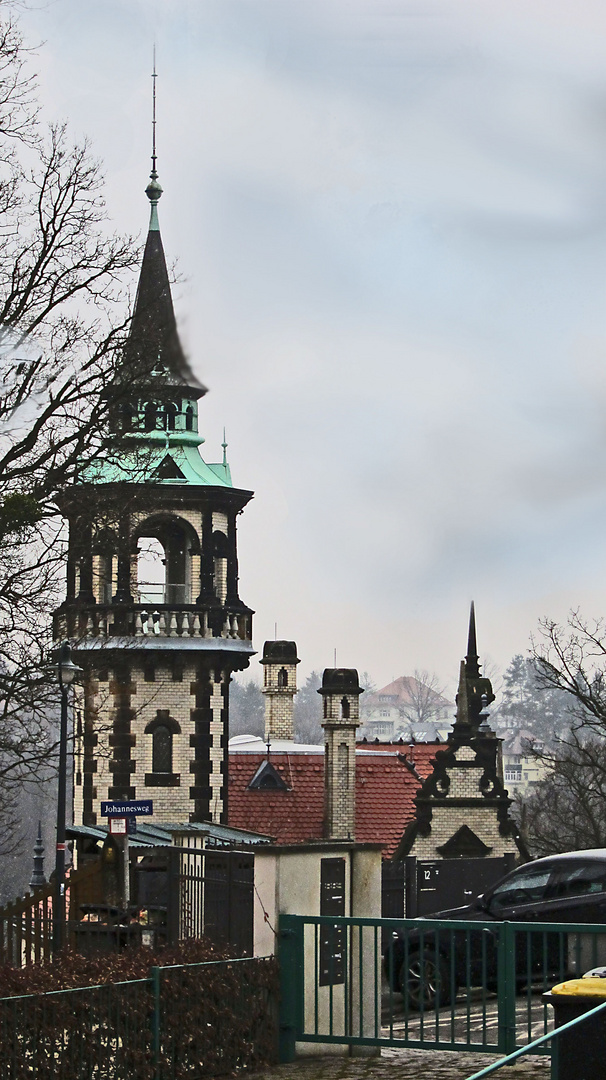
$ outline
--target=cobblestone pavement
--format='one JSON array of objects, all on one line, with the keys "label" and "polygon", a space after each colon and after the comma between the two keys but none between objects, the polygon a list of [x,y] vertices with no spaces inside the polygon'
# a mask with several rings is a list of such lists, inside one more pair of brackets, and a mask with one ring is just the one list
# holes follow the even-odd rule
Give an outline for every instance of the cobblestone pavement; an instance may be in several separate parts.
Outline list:
[{"label": "cobblestone pavement", "polygon": [[[344,1057],[300,1058],[292,1064],[275,1066],[254,1074],[254,1080],[324,1080],[421,1080],[465,1080],[474,1073],[497,1059],[489,1055],[444,1051],[430,1051],[411,1049],[383,1049],[380,1058],[354,1058]],[[533,1056],[494,1073],[496,1080],[550,1080],[550,1058]]]}]

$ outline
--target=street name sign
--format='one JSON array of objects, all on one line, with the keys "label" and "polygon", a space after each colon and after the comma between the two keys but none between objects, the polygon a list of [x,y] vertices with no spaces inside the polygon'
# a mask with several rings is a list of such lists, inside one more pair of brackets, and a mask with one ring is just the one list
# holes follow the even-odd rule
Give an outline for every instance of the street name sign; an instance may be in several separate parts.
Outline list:
[{"label": "street name sign", "polygon": [[131,816],[149,816],[153,815],[153,800],[121,801],[101,801],[101,816],[112,818],[116,817],[123,818]]}]

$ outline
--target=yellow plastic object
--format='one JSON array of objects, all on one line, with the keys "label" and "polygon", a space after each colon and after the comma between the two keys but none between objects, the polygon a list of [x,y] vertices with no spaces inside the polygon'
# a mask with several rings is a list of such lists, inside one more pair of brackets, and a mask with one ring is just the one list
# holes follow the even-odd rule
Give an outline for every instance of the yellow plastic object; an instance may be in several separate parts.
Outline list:
[{"label": "yellow plastic object", "polygon": [[581,978],[566,981],[552,988],[552,994],[559,994],[573,996],[578,996],[602,998],[606,998],[606,978],[590,977],[592,978]]}]

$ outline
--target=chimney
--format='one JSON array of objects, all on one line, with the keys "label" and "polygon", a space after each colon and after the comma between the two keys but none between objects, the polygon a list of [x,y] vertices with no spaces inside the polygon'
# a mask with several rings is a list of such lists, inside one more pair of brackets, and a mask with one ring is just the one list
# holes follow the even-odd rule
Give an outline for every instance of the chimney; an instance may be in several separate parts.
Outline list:
[{"label": "chimney", "polygon": [[363,691],[359,685],[358,672],[354,669],[326,669],[323,674],[322,686],[319,691],[323,698],[323,726],[325,734],[325,833],[327,839],[344,840],[355,840],[355,767],[356,729],[359,725],[359,696]]},{"label": "chimney", "polygon": [[265,696],[265,741],[280,740],[293,741],[294,737],[293,716],[294,704],[294,696],[297,692],[296,681],[296,665],[300,662],[297,656],[297,647],[295,641],[265,641],[263,649],[263,657],[260,662],[264,667],[264,681],[262,692]]}]

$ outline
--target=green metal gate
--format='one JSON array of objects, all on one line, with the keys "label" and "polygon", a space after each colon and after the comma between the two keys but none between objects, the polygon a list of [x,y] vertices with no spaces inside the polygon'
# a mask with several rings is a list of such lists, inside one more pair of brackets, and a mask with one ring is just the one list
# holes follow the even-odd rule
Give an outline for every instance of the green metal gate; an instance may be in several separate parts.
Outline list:
[{"label": "green metal gate", "polygon": [[[551,1009],[541,1000],[541,995],[555,984],[606,962],[606,924],[521,923],[418,919],[387,920],[325,916],[281,916],[279,931],[281,983],[280,1048],[281,1061],[293,1061],[296,1042],[431,1048],[508,1054],[553,1028]],[[549,1043],[539,1052],[550,1053]]]}]

